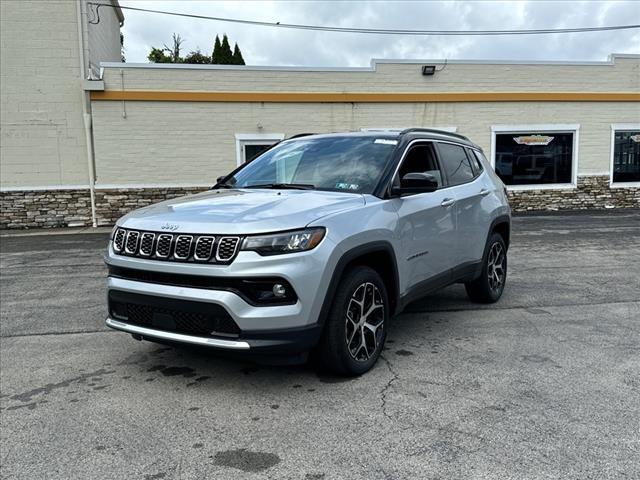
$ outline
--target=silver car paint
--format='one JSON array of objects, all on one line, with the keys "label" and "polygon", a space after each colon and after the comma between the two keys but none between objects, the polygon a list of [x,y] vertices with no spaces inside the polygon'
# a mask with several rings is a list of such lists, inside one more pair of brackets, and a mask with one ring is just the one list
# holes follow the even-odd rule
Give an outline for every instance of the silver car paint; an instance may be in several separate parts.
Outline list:
[{"label": "silver car paint", "polygon": [[117,255],[110,244],[105,260],[110,265],[165,272],[198,275],[242,277],[281,276],[288,280],[297,292],[299,299],[295,305],[258,307],[252,306],[233,293],[153,284],[109,278],[108,288],[176,298],[190,299],[223,305],[242,330],[265,331],[311,325],[317,322],[325,297],[338,262],[345,253],[373,241],[390,243],[396,258],[401,295],[419,282],[466,262],[481,261],[490,223],[499,216],[511,214],[502,183],[482,155],[484,171],[472,182],[431,192],[398,198],[383,199],[370,195],[337,192],[247,189],[237,190],[215,190],[164,202],[132,212],[119,220],[117,225],[135,229],[157,231],[168,222],[176,225],[177,232],[224,234],[253,234],[297,229],[307,226],[322,226],[326,228],[326,236],[316,248],[307,252],[263,257],[254,252],[242,251],[230,265],[208,265],[155,261]]}]

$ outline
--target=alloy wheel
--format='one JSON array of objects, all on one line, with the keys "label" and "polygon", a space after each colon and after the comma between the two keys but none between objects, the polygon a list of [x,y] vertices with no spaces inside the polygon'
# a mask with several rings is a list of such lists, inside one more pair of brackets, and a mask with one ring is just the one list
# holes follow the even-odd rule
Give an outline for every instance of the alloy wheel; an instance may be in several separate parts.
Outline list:
[{"label": "alloy wheel", "polygon": [[345,327],[346,336],[345,340],[350,354],[357,361],[366,362],[374,355],[383,337],[384,321],[384,301],[379,289],[373,283],[367,282],[357,287],[349,300],[345,317],[346,329]]},{"label": "alloy wheel", "polygon": [[487,273],[489,285],[492,291],[497,292],[503,287],[506,275],[506,257],[504,248],[501,243],[496,242],[491,245],[487,260]]}]

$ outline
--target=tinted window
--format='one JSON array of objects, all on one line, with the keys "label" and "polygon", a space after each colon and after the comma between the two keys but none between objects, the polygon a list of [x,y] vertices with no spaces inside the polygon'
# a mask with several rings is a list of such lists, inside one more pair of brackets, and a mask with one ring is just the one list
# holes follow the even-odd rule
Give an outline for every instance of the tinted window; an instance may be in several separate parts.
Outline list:
[{"label": "tinted window", "polygon": [[573,133],[531,133],[523,132],[523,133],[496,134],[496,146],[495,171],[506,185],[551,184],[571,183],[572,179],[573,144]]},{"label": "tinted window", "polygon": [[480,174],[483,170],[482,161],[481,163],[480,157],[480,153],[474,150],[469,150],[468,148],[467,152],[470,159],[472,163],[476,176]]},{"label": "tinted window", "polygon": [[613,182],[636,182],[640,181],[640,131],[616,131],[614,135]]},{"label": "tinted window", "polygon": [[337,137],[301,138],[283,142],[257,157],[234,175],[228,182],[238,188],[248,188],[253,186],[277,183],[288,183],[309,184],[320,190],[329,190],[348,191],[356,193],[371,193],[377,184],[387,162],[397,143],[395,139],[353,136]]},{"label": "tinted window", "polygon": [[474,173],[464,148],[456,145],[445,143],[439,143],[438,148],[440,156],[440,160],[448,181],[448,185],[457,185],[471,181],[474,177]]},{"label": "tinted window", "polygon": [[411,147],[407,153],[398,172],[398,180],[400,180],[408,173],[425,173],[433,175],[437,179],[439,188],[443,183],[442,176],[435,158],[433,147],[431,144],[419,144]]}]

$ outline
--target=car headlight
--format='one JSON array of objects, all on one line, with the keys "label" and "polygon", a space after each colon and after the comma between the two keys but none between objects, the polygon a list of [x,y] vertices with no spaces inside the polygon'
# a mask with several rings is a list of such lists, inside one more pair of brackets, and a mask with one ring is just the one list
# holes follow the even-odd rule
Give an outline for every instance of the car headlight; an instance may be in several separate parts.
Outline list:
[{"label": "car headlight", "polygon": [[316,247],[324,237],[325,233],[325,228],[319,227],[295,231],[285,232],[274,234],[251,236],[246,237],[242,245],[242,250],[248,250],[255,251],[261,255],[272,255],[299,252],[310,250]]}]

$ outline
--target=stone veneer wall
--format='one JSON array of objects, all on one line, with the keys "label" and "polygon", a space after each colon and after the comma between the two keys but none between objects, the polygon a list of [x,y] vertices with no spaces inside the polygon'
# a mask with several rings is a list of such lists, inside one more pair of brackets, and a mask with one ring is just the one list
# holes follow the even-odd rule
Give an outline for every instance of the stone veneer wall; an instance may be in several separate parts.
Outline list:
[{"label": "stone veneer wall", "polygon": [[509,191],[509,201],[513,212],[535,211],[576,210],[618,208],[640,208],[640,187],[623,187],[609,188],[609,176],[580,176],[577,182],[577,188],[573,189],[531,190]]},{"label": "stone veneer wall", "polygon": [[[21,191],[10,191],[0,192],[0,229],[44,228],[74,226],[91,226],[91,213],[89,189],[73,190]],[[609,176],[584,176],[578,178],[578,187],[573,189],[510,191],[509,198],[513,212],[555,210],[573,210],[619,208],[640,208],[640,187],[609,188]],[[96,210],[98,226],[113,225],[118,218],[132,210],[153,204],[163,200],[205,190],[205,188],[126,188],[121,189],[96,190]]]},{"label": "stone veneer wall", "polygon": [[89,189],[74,189],[72,190],[58,190],[4,191],[0,192],[0,229],[47,228],[73,226],[91,226],[91,206]]}]

